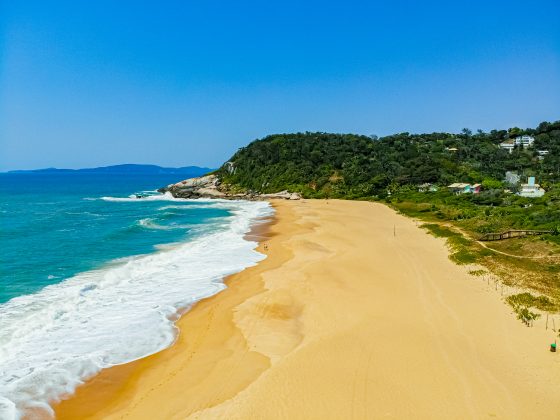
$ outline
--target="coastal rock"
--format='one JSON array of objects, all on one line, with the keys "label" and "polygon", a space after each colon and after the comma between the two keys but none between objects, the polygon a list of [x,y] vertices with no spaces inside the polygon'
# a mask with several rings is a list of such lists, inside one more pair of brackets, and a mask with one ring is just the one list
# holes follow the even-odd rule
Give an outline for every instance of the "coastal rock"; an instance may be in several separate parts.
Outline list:
[{"label": "coastal rock", "polygon": [[207,175],[205,176],[187,179],[174,184],[171,184],[166,187],[159,190],[161,192],[170,192],[174,197],[181,198],[226,198],[226,194],[218,188],[220,184],[218,177],[215,175]]},{"label": "coastal rock", "polygon": [[300,193],[291,193],[286,190],[277,193],[261,194],[252,191],[248,191],[244,193],[233,193],[228,190],[227,186],[224,186],[217,175],[211,174],[205,176],[187,179],[157,190],[162,193],[169,192],[176,198],[187,198],[191,199],[200,198],[242,199],[247,200],[259,200],[276,199],[297,200],[301,199]]}]

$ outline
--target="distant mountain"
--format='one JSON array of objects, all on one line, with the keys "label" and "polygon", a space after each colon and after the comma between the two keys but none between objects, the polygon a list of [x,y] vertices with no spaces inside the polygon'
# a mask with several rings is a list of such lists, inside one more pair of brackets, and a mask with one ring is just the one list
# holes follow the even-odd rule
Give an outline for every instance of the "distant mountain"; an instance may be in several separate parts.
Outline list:
[{"label": "distant mountain", "polygon": [[186,177],[195,177],[200,176],[212,171],[213,169],[203,167],[191,166],[176,168],[168,168],[155,165],[128,164],[93,168],[75,169],[67,169],[49,168],[33,170],[12,170],[7,173],[22,173],[45,174],[81,173],[89,173],[93,174],[97,173],[124,174],[173,174],[182,175]]}]

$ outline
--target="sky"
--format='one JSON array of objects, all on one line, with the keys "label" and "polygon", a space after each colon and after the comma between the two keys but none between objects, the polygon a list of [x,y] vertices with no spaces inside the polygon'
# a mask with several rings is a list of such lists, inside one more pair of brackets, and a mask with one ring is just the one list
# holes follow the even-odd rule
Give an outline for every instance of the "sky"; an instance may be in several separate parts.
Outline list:
[{"label": "sky", "polygon": [[72,1],[0,1],[0,171],[50,167],[75,168],[127,163],[147,163],[165,166],[218,166],[251,140],[275,133],[314,131],[385,135],[398,132],[457,132],[464,128],[489,130],[513,127],[535,127],[540,121],[560,120],[560,1],[401,1],[304,1],[164,1]]}]

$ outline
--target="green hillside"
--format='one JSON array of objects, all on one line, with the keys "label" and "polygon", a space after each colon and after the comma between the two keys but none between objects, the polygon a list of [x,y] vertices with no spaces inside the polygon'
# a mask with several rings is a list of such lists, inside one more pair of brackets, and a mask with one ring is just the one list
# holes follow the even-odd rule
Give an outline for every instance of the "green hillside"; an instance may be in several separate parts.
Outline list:
[{"label": "green hillside", "polygon": [[[306,197],[366,198],[386,196],[387,192],[402,186],[417,185],[427,182],[444,185],[454,182],[486,183],[491,186],[503,180],[506,171],[516,171],[521,175],[535,175],[544,186],[560,182],[560,122],[542,123],[535,129],[522,130],[517,128],[508,130],[472,133],[468,129],[459,134],[442,133],[420,134],[403,133],[379,138],[348,134],[304,133],[272,135],[253,142],[238,151],[230,160],[233,165],[224,165],[219,172],[224,182],[249,190],[267,193],[285,189],[301,193]],[[523,134],[535,136],[535,142],[532,148],[517,148],[511,153],[498,147],[500,143]],[[540,161],[537,150],[549,150],[548,154]]]}]

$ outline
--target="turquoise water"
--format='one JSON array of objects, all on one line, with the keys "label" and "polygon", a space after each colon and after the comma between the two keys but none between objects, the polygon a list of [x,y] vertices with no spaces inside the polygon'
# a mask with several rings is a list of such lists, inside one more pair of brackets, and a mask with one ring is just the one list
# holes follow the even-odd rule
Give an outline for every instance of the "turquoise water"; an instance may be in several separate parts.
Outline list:
[{"label": "turquoise water", "polygon": [[174,323],[179,313],[201,299],[224,290],[223,277],[255,264],[265,256],[255,251],[257,244],[244,238],[254,224],[273,212],[266,202],[211,200],[184,200],[157,193],[156,188],[177,181],[176,176],[162,175],[60,174],[0,174],[0,383],[0,419],[18,420],[30,409],[52,417],[50,403],[61,395],[70,393],[85,380],[105,368],[138,359],[161,350],[172,344],[177,333]]},{"label": "turquoise water", "polygon": [[66,174],[59,175],[17,174],[0,174],[0,242],[2,249],[0,256],[0,303],[19,295],[32,293],[47,285],[59,282],[80,272],[92,269],[116,258],[153,252],[156,245],[182,241],[199,234],[212,223],[229,214],[226,209],[197,208],[190,203],[181,203],[181,208],[163,208],[162,201],[104,201],[101,197],[125,197],[137,193],[154,194],[157,188],[178,181],[176,175],[169,176]]}]

